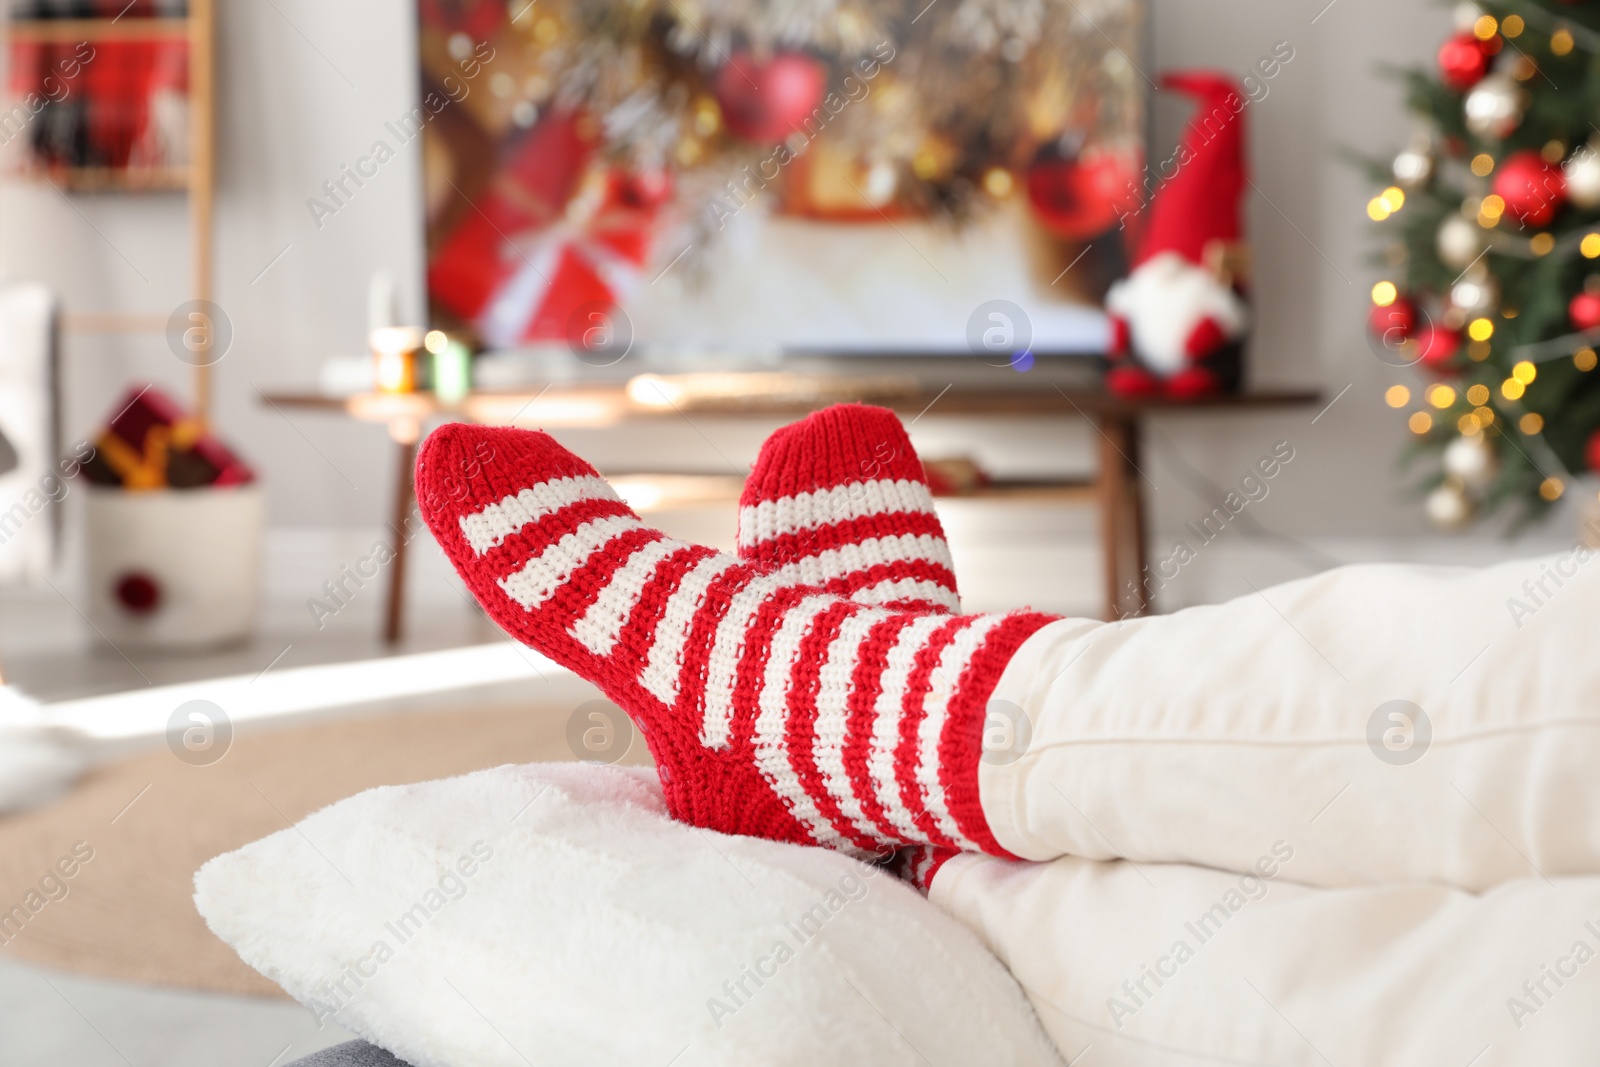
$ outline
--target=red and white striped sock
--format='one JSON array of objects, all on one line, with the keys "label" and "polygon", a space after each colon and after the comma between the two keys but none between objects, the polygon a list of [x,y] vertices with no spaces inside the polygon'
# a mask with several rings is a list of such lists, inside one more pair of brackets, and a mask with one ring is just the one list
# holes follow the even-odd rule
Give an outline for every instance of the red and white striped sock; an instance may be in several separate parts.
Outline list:
[{"label": "red and white striped sock", "polygon": [[[959,593],[950,553],[921,462],[899,417],[887,409],[851,404],[832,406],[775,432],[764,443],[740,498],[738,556],[768,565],[804,584],[817,586],[860,602],[943,613],[960,613]],[[888,867],[926,895],[937,870],[960,850],[929,845],[899,848]]]},{"label": "red and white striped sock", "polygon": [[445,553],[489,615],[515,637],[594,683],[631,715],[651,746],[669,810],[683,821],[717,830],[871,854],[899,846],[924,844],[1004,855],[983,816],[977,782],[986,702],[1005,665],[1020,644],[1053,617],[1031,612],[969,616],[876,607],[788,581],[764,566],[668,538],[643,524],[589,465],[541,433],[453,424],[434,432],[420,450],[416,480],[424,517]]},{"label": "red and white striped sock", "polygon": [[773,566],[778,575],[868,604],[961,611],[951,557],[921,463],[900,420],[888,409],[856,405],[836,405],[776,431],[764,444],[740,497],[738,555]]}]

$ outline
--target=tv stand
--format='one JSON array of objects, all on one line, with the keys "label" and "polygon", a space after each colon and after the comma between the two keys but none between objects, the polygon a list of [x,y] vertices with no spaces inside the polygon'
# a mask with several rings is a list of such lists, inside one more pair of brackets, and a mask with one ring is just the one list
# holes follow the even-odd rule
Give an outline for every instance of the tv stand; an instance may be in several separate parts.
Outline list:
[{"label": "tv stand", "polygon": [[[909,419],[936,408],[940,416],[1006,416],[1084,418],[1097,429],[1099,470],[1094,480],[993,484],[971,495],[980,498],[1045,498],[1091,502],[1098,508],[1104,564],[1104,618],[1115,619],[1146,615],[1152,607],[1145,584],[1147,515],[1142,467],[1142,427],[1146,418],[1198,412],[1270,410],[1321,404],[1317,390],[1262,390],[1190,400],[1115,397],[1096,386],[1067,386],[1014,373],[986,377],[982,384],[953,383],[938,389],[912,378],[729,372],[709,375],[643,375],[628,382],[553,384],[539,390],[473,393],[458,404],[444,405],[431,394],[362,394],[345,398],[301,393],[263,394],[263,401],[278,408],[328,412],[385,426],[400,453],[391,524],[397,536],[383,630],[385,641],[398,642],[404,633],[405,546],[415,507],[413,476],[417,444],[428,422],[461,421],[546,427],[600,427],[665,420],[765,416],[796,419],[831,403],[853,400],[890,407]],[[679,475],[679,504],[737,500],[740,479],[714,475]]]}]

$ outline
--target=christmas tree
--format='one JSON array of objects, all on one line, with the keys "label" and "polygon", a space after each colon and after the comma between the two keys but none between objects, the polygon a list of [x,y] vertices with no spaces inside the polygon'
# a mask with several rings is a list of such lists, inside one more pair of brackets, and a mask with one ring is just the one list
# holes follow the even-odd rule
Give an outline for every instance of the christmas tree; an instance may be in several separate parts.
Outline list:
[{"label": "christmas tree", "polygon": [[1539,517],[1573,488],[1575,477],[1600,466],[1600,374],[1595,370],[1600,339],[1600,80],[1600,5],[1549,0],[1511,0],[1457,7],[1454,33],[1439,47],[1436,69],[1402,71],[1410,107],[1423,121],[1414,141],[1390,161],[1373,165],[1374,177],[1386,186],[1366,207],[1382,234],[1386,278],[1374,285],[1370,325],[1375,353],[1396,367],[1417,366],[1426,373],[1420,389],[1394,384],[1385,399],[1405,414],[1416,439],[1407,457],[1433,456],[1426,507],[1440,525],[1461,525],[1478,515],[1509,509],[1519,522]]}]

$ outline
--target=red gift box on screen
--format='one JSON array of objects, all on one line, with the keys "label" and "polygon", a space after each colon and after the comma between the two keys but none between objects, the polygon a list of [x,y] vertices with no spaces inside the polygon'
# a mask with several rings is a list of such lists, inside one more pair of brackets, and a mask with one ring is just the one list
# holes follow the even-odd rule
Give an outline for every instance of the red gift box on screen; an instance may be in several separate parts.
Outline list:
[{"label": "red gift box on screen", "polygon": [[476,326],[490,345],[564,338],[573,315],[588,304],[614,305],[646,264],[659,209],[666,196],[666,180],[641,177],[596,165],[579,119],[569,115],[549,117],[535,126],[519,145],[511,162],[488,189],[478,196],[455,230],[442,240],[429,266],[429,290],[442,306]]}]

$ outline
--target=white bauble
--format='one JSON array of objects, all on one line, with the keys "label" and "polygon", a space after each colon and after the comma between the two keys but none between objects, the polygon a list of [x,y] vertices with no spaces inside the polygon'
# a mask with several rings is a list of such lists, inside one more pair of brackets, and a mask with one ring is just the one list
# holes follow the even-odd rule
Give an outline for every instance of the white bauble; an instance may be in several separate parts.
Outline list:
[{"label": "white bauble", "polygon": [[1473,504],[1458,484],[1447,482],[1431,492],[1426,499],[1425,510],[1430,520],[1440,527],[1446,529],[1456,529],[1466,524],[1472,516]]},{"label": "white bauble", "polygon": [[1484,77],[1468,94],[1463,105],[1466,124],[1476,135],[1497,138],[1503,138],[1515,130],[1522,120],[1524,105],[1523,91],[1511,76],[1502,72],[1496,72]]},{"label": "white bauble", "polygon": [[1583,209],[1592,209],[1600,206],[1600,151],[1591,143],[1578,148],[1563,165],[1566,193],[1573,206]]},{"label": "white bauble", "polygon": [[1498,458],[1493,448],[1481,432],[1462,436],[1451,442],[1446,448],[1443,455],[1443,466],[1446,473],[1456,479],[1467,492],[1482,493],[1492,483],[1498,467]]},{"label": "white bauble", "polygon": [[1499,294],[1497,283],[1492,275],[1480,267],[1452,285],[1449,295],[1451,305],[1470,314],[1482,314],[1491,311],[1497,306]]},{"label": "white bauble", "polygon": [[1392,173],[1397,184],[1406,189],[1411,190],[1419,189],[1427,184],[1432,176],[1434,168],[1434,158],[1425,145],[1415,145],[1398,153],[1392,164]]},{"label": "white bauble", "polygon": [[1458,269],[1464,269],[1479,256],[1483,248],[1481,228],[1474,222],[1457,213],[1447,217],[1441,225],[1436,238],[1437,249],[1443,264]]}]

